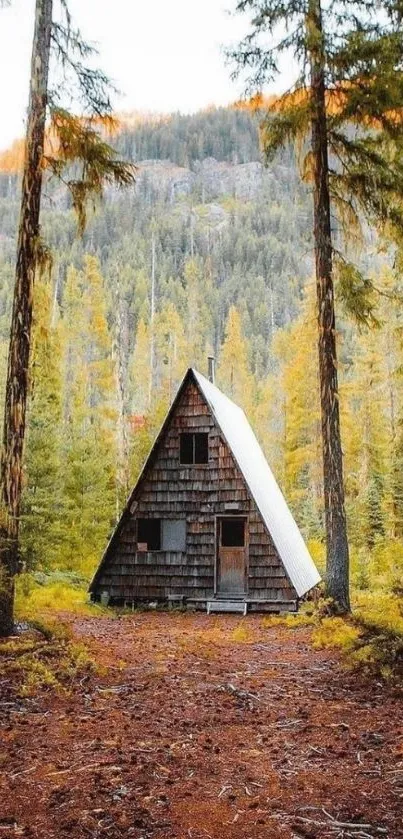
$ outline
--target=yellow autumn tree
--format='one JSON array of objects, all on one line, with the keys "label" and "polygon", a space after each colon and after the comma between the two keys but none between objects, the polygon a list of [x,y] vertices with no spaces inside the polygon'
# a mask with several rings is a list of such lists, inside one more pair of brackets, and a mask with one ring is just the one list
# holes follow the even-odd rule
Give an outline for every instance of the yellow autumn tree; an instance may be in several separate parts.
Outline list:
[{"label": "yellow autumn tree", "polygon": [[186,334],[189,346],[190,356],[190,364],[202,370],[206,368],[206,336],[211,333],[212,321],[212,314],[217,294],[212,282],[212,278],[207,266],[203,266],[196,258],[191,258],[185,263],[184,276],[186,285],[187,299]]},{"label": "yellow autumn tree", "polygon": [[284,416],[283,412],[284,396],[280,373],[277,366],[276,371],[268,375],[257,387],[257,400],[252,417],[255,432],[263,449],[269,464],[280,485],[284,486],[285,479],[283,442],[284,434]]},{"label": "yellow autumn tree", "polygon": [[154,328],[155,338],[155,350],[156,366],[155,370],[156,386],[156,395],[166,400],[170,404],[189,364],[189,359],[191,355],[191,349],[182,319],[174,305],[170,302],[156,315]]},{"label": "yellow autumn tree", "polygon": [[63,562],[68,568],[78,569],[87,574],[91,573],[105,544],[105,540],[116,517],[117,486],[116,481],[117,446],[116,433],[116,380],[112,355],[112,340],[106,316],[106,291],[97,260],[93,257],[86,257],[82,272],[73,268],[69,270],[63,297],[61,315],[64,424],[61,456],[63,479]]},{"label": "yellow autumn tree", "polygon": [[232,399],[244,409],[251,418],[254,398],[254,379],[249,365],[247,341],[244,336],[239,312],[233,305],[229,311],[228,317],[225,329],[225,338],[219,356],[219,361],[217,371],[217,381],[220,388]]},{"label": "yellow autumn tree", "polygon": [[141,318],[138,324],[134,349],[129,368],[131,396],[131,401],[133,413],[144,415],[147,413],[150,407],[151,369],[151,339],[149,325]]},{"label": "yellow autumn tree", "polygon": [[277,333],[273,343],[273,351],[279,367],[277,382],[276,402],[278,414],[282,419],[282,436],[283,468],[283,488],[300,524],[308,537],[321,535],[322,489],[322,467],[320,443],[320,412],[318,372],[316,346],[317,340],[313,289],[309,287],[302,305],[301,314],[291,326]]}]

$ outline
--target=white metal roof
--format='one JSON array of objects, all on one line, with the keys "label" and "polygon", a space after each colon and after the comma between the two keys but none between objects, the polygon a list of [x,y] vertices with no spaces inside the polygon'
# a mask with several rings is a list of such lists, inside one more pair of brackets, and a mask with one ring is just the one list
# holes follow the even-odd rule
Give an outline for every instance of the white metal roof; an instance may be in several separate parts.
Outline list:
[{"label": "white metal roof", "polygon": [[280,556],[287,574],[299,597],[301,597],[320,581],[320,576],[307,548],[297,525],[261,449],[256,437],[243,411],[200,373],[193,369],[194,376],[204,396],[207,401],[241,471]]}]

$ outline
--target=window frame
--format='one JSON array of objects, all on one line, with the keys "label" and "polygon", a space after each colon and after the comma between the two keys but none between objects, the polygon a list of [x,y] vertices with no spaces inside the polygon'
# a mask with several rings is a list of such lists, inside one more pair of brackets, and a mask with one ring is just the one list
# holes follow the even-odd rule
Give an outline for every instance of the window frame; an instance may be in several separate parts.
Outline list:
[{"label": "window frame", "polygon": [[[209,432],[191,431],[181,431],[179,437],[179,464],[184,468],[194,466],[199,467],[208,465],[210,461]],[[182,444],[181,442],[184,437],[192,437],[192,452],[193,460],[189,462],[182,461]],[[202,461],[195,461],[196,453],[196,437],[203,437],[206,442],[206,451],[207,459]]]},{"label": "window frame", "polygon": [[[176,519],[172,518],[151,517],[147,518],[143,517],[136,518],[136,553],[142,554],[145,553],[186,553],[187,541],[187,518]],[[159,548],[150,548],[147,541],[147,549],[143,551],[138,550],[138,544],[143,544],[139,538],[139,522],[159,522]],[[184,534],[183,532],[182,534],[183,539],[181,547],[168,547],[164,546],[164,522],[179,522],[183,523]]]}]

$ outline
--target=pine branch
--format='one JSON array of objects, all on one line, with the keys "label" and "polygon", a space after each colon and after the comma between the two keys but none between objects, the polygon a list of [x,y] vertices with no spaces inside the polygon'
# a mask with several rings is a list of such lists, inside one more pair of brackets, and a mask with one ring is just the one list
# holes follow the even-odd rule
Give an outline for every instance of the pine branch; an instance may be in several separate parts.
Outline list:
[{"label": "pine branch", "polygon": [[[86,120],[76,117],[61,109],[54,109],[51,113],[51,127],[56,146],[54,155],[46,155],[44,159],[45,166],[66,185],[72,197],[73,207],[77,214],[80,233],[83,233],[86,224],[88,204],[102,197],[105,184],[123,187],[134,184],[136,168],[134,164],[118,159],[115,151],[102,137],[93,120]],[[82,168],[81,177],[64,177],[64,172],[68,174],[77,168],[78,163]]]},{"label": "pine branch", "polygon": [[304,95],[305,91],[303,89],[283,96],[270,108],[261,124],[261,135],[263,147],[267,160],[271,160],[277,151],[288,143],[302,140],[308,131],[311,113],[311,104],[309,96]]},{"label": "pine branch", "polygon": [[346,313],[353,318],[359,327],[366,326],[370,326],[379,328],[381,324],[375,313],[376,305],[376,301],[374,297],[374,287],[369,278],[364,276],[360,270],[354,265],[342,254],[337,249],[333,249],[335,266],[338,282],[338,294]]}]

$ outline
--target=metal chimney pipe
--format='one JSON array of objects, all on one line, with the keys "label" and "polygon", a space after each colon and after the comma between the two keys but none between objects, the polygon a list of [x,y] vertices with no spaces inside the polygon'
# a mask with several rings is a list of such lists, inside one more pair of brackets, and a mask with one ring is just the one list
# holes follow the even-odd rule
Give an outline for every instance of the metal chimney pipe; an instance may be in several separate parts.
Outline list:
[{"label": "metal chimney pipe", "polygon": [[215,382],[215,358],[212,356],[208,356],[208,378],[210,382],[214,384]]}]

